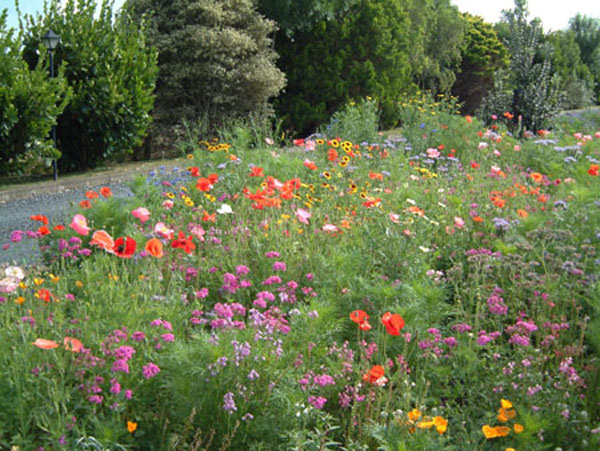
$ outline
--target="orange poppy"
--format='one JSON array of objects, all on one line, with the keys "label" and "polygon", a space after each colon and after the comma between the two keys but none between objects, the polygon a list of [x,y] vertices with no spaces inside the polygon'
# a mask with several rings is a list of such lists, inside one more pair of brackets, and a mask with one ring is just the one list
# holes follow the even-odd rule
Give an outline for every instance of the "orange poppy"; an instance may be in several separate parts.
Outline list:
[{"label": "orange poppy", "polygon": [[102,230],[97,230],[92,236],[90,243],[90,245],[95,245],[108,252],[113,254],[113,249],[115,244],[112,238],[106,231]]},{"label": "orange poppy", "polygon": [[213,184],[217,182],[219,177],[218,174],[212,173],[214,174],[209,174],[207,178]]},{"label": "orange poppy", "polygon": [[84,209],[88,209],[92,207],[92,206],[89,200],[84,200],[79,203],[79,206]]},{"label": "orange poppy", "polygon": [[31,343],[35,346],[41,349],[47,349],[45,350],[53,349],[59,347],[59,344],[54,341],[46,339],[41,338],[37,338],[34,342]]},{"label": "orange poppy", "polygon": [[337,160],[339,155],[337,151],[335,149],[331,148],[328,151],[327,156],[328,160],[333,162]]},{"label": "orange poppy", "polygon": [[383,180],[383,174],[381,173],[377,173],[370,171],[369,172],[369,178],[376,180]]},{"label": "orange poppy", "polygon": [[518,216],[522,217],[523,218],[527,218],[529,214],[528,213],[526,210],[522,209],[518,209],[517,212]]},{"label": "orange poppy", "polygon": [[591,164],[589,169],[588,170],[588,174],[594,176],[599,176],[600,174],[600,165],[596,164]]},{"label": "orange poppy", "polygon": [[133,434],[137,428],[138,424],[136,422],[128,421],[127,422],[127,428],[129,433]]},{"label": "orange poppy", "polygon": [[31,220],[38,221],[42,222],[44,225],[48,225],[48,219],[46,216],[42,215],[34,215],[30,217]]},{"label": "orange poppy", "polygon": [[153,238],[149,240],[148,240],[145,246],[145,248],[146,252],[147,252],[154,257],[159,258],[163,257],[163,245],[161,241],[157,238]]},{"label": "orange poppy", "polygon": [[106,186],[100,188],[100,193],[103,197],[108,198],[112,196],[113,194],[110,188]]},{"label": "orange poppy", "polygon": [[543,179],[543,175],[537,172],[534,172],[530,174],[530,177],[537,183],[542,183]]},{"label": "orange poppy", "polygon": [[375,383],[384,376],[385,372],[384,368],[380,365],[374,365],[368,372],[363,375],[363,379],[364,381],[372,384]]},{"label": "orange poppy", "polygon": [[113,249],[114,254],[122,258],[131,258],[134,254],[136,249],[137,243],[133,238],[129,237],[119,237],[115,242]]},{"label": "orange poppy", "polygon": [[202,219],[202,221],[207,222],[216,222],[216,213],[214,213],[211,215],[206,211],[205,210]]},{"label": "orange poppy", "polygon": [[73,337],[64,337],[63,342],[65,349],[74,352],[79,352],[83,349],[83,345],[81,341]]},{"label": "orange poppy", "polygon": [[99,197],[99,195],[97,192],[93,191],[88,191],[85,193],[85,197],[88,199],[95,199]]},{"label": "orange poppy", "polygon": [[309,160],[305,160],[304,162],[304,166],[311,170],[315,170],[317,169],[317,165],[313,162]]},{"label": "orange poppy", "polygon": [[387,311],[383,316],[381,320],[386,329],[389,334],[395,336],[399,336],[401,331],[405,325],[404,319],[398,314],[393,314]]},{"label": "orange poppy", "polygon": [[483,222],[483,218],[479,216],[476,216],[472,218],[474,222],[478,222],[479,223]]}]

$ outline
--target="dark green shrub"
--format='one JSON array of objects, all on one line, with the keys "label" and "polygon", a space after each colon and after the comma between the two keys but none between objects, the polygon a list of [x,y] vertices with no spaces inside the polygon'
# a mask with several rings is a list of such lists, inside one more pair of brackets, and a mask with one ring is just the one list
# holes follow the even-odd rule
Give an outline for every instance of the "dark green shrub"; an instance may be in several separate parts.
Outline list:
[{"label": "dark green shrub", "polygon": [[315,130],[321,124],[326,123],[332,114],[339,110],[352,99],[356,100],[369,96],[379,100],[382,122],[386,126],[394,122],[395,100],[411,83],[411,69],[408,63],[409,36],[406,31],[411,25],[408,15],[399,1],[361,0],[354,3],[345,14],[333,20],[320,20],[308,30],[298,30],[292,39],[280,33],[277,38],[277,48],[281,59],[280,66],[285,72],[288,79],[288,88],[275,102],[277,112],[284,119],[286,128],[292,128],[298,133],[305,134]]},{"label": "dark green shrub", "polygon": [[61,70],[55,79],[49,80],[46,49],[40,48],[40,53],[44,57],[30,70],[21,55],[20,48],[21,44],[20,37],[13,38],[12,32],[5,29],[6,11],[0,13],[0,88],[0,148],[0,171],[3,175],[18,174],[32,161],[37,163],[41,160],[49,161],[60,156],[50,137],[51,126],[56,122],[56,118],[64,109],[69,95],[69,91]]},{"label": "dark green shrub", "polygon": [[153,95],[156,73],[156,52],[146,44],[144,26],[134,22],[125,14],[114,17],[112,11],[112,0],[102,2],[98,14],[94,14],[97,5],[94,0],[68,0],[63,9],[59,0],[52,0],[44,7],[44,16],[26,17],[25,34],[25,55],[31,66],[37,64],[36,49],[42,35],[50,28],[60,35],[62,41],[55,53],[55,64],[65,63],[64,74],[73,92],[73,97],[59,118],[57,131],[58,145],[64,156],[59,162],[60,167],[67,170],[88,168],[97,166],[107,159],[118,160],[132,154],[141,143],[151,120],[149,113],[153,105]]},{"label": "dark green shrub", "polygon": [[207,121],[208,128],[214,130],[231,119],[244,118],[250,115],[254,117],[266,117],[270,114],[269,99],[277,95],[285,84],[285,76],[275,65],[276,54],[273,50],[270,36],[275,30],[275,23],[257,13],[253,0],[184,0],[169,2],[154,0],[128,0],[125,6],[134,16],[140,18],[147,14],[150,20],[149,42],[158,49],[159,73],[156,92],[156,105],[153,115],[161,129],[168,129],[185,121],[193,124],[200,120]]}]

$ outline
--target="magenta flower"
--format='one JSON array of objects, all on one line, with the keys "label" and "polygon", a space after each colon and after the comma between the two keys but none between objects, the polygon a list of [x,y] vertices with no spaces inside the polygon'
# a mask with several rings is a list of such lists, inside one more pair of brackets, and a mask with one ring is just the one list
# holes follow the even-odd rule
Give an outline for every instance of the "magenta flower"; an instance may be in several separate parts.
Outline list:
[{"label": "magenta flower", "polygon": [[76,214],[73,218],[70,227],[77,233],[84,236],[89,234],[90,229],[87,224],[87,220],[84,216],[80,214]]},{"label": "magenta flower", "polygon": [[149,379],[153,377],[160,372],[160,368],[156,365],[151,362],[144,366],[143,367],[143,376],[145,379]]},{"label": "magenta flower", "polygon": [[140,220],[143,224],[144,223],[150,218],[150,213],[147,209],[143,207],[139,207],[131,212],[133,216]]}]

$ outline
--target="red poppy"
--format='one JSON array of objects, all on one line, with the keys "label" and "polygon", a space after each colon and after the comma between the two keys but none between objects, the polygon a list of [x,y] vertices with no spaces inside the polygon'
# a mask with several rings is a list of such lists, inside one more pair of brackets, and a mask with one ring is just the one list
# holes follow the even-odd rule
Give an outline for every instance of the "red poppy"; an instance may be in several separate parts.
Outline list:
[{"label": "red poppy", "polygon": [[373,384],[383,377],[385,373],[385,369],[380,365],[374,365],[368,372],[363,375],[363,380],[366,382]]},{"label": "red poppy", "polygon": [[92,206],[89,200],[84,200],[79,203],[79,206],[84,209],[88,209],[92,207]]},{"label": "red poppy", "polygon": [[131,258],[135,252],[137,244],[133,238],[129,237],[121,237],[116,240],[113,248],[113,252],[119,257],[124,258]]},{"label": "red poppy", "polygon": [[60,224],[53,227],[53,229],[57,231],[63,231],[65,230],[65,226]]},{"label": "red poppy", "polygon": [[363,310],[356,310],[351,312],[349,316],[352,321],[358,324],[360,329],[366,331],[370,330],[372,326],[368,322],[369,317],[367,313]]},{"label": "red poppy", "polygon": [[383,316],[381,320],[386,329],[389,334],[395,336],[399,336],[400,332],[403,328],[405,324],[404,319],[398,314],[393,314],[387,311]]},{"label": "red poppy", "polygon": [[88,199],[95,199],[99,197],[99,195],[97,192],[93,191],[88,191],[85,193],[85,197]]},{"label": "red poppy", "polygon": [[263,168],[256,166],[255,166],[251,168],[251,171],[249,175],[251,177],[264,177]]},{"label": "red poppy", "polygon": [[589,169],[588,170],[588,174],[594,176],[599,176],[600,174],[600,165],[596,164],[591,164]]},{"label": "red poppy", "polygon": [[196,183],[196,187],[199,191],[206,192],[210,191],[212,189],[213,185],[211,181],[207,178],[201,177],[199,178],[198,178]]},{"label": "red poppy", "polygon": [[37,232],[41,235],[43,236],[47,235],[51,233],[47,226],[44,225],[39,228],[38,228]]},{"label": "red poppy", "polygon": [[178,239],[171,242],[171,248],[180,248],[184,250],[187,254],[191,254],[192,251],[196,249],[196,247],[193,241],[193,235],[190,235],[186,238],[184,233],[181,231],[179,231]]},{"label": "red poppy", "polygon": [[108,198],[112,196],[113,195],[111,190],[109,187],[105,186],[105,187],[100,188],[100,193],[103,197]]},{"label": "red poppy", "polygon": [[209,174],[207,178],[213,184],[215,184],[218,180],[218,174],[212,173],[214,174]]},{"label": "red poppy", "polygon": [[195,167],[189,167],[188,170],[189,171],[191,176],[195,177],[199,177],[200,175],[199,168],[194,166]]},{"label": "red poppy", "polygon": [[35,296],[41,299],[47,303],[51,301],[54,296],[53,295],[49,290],[45,289],[39,289],[36,294]]},{"label": "red poppy", "polygon": [[42,222],[44,225],[48,225],[48,219],[46,216],[42,215],[35,215],[30,217],[31,220],[38,221]]}]

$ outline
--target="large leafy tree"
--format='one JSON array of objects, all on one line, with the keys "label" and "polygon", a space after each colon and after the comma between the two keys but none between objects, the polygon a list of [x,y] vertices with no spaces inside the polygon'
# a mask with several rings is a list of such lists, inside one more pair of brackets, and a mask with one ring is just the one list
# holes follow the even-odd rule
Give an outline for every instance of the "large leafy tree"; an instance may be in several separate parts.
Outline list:
[{"label": "large leafy tree", "polygon": [[506,68],[509,64],[508,51],[497,35],[491,24],[487,23],[480,17],[465,13],[463,16],[467,24],[465,36],[461,50],[462,55],[460,68],[457,72],[457,78],[452,88],[453,94],[457,96],[463,104],[463,111],[467,113],[473,113],[479,106],[483,98],[494,86],[494,74],[497,70]]},{"label": "large leafy tree", "polygon": [[63,155],[59,162],[59,168],[70,170],[94,167],[109,159],[122,159],[132,154],[141,144],[151,120],[149,113],[153,105],[153,94],[156,72],[156,54],[147,44],[142,29],[126,15],[113,16],[113,0],[104,0],[99,8],[94,0],[51,0],[45,4],[43,16],[25,16],[24,34],[25,56],[32,68],[37,65],[41,37],[50,29],[60,35],[61,41],[55,52],[55,65],[64,65],[64,75],[72,92],[71,100],[58,119],[57,132],[58,146]]},{"label": "large leafy tree", "polygon": [[560,30],[547,35],[547,41],[552,45],[552,65],[556,73],[560,75],[562,83],[562,87],[565,92],[565,99],[563,107],[567,109],[583,108],[594,103],[594,77],[587,65],[582,61],[580,48],[575,38],[575,33],[571,30]]},{"label": "large leafy tree", "polygon": [[492,113],[498,114],[509,113],[513,117],[507,121],[512,131],[522,134],[526,130],[537,130],[549,126],[551,121],[559,112],[563,98],[560,76],[553,73],[548,48],[544,46],[541,22],[537,19],[528,22],[527,0],[515,0],[515,9],[503,11],[503,20],[508,26],[508,37],[506,43],[510,56],[510,66],[507,72],[498,71],[496,75],[495,86],[491,93],[484,100],[481,110],[484,118],[489,118]]},{"label": "large leafy tree", "polygon": [[258,13],[252,0],[127,0],[125,8],[138,18],[147,17],[150,22],[149,42],[158,49],[159,74],[156,89],[156,105],[154,116],[164,130],[185,121],[207,120],[209,127],[216,127],[231,118],[253,115],[263,117],[270,113],[269,100],[277,95],[285,84],[285,77],[275,64],[276,57],[271,36],[276,29],[275,23]]},{"label": "large leafy tree", "polygon": [[569,28],[574,34],[575,40],[579,46],[582,61],[589,69],[594,79],[596,90],[596,96],[598,101],[600,101],[600,19],[592,18],[579,14],[570,19]]},{"label": "large leafy tree", "polygon": [[395,102],[402,92],[411,86],[411,71],[408,59],[410,43],[407,31],[410,27],[410,20],[400,1],[360,0],[355,2],[343,13],[333,19],[322,19],[306,30],[297,30],[292,38],[280,32],[277,37],[276,47],[280,55],[280,66],[288,78],[288,88],[276,101],[276,110],[285,121],[285,125],[298,133],[309,133],[328,120],[333,113],[339,110],[351,99],[371,96],[379,100],[384,123],[393,121]]},{"label": "large leafy tree", "polygon": [[6,10],[0,14],[0,76],[0,158],[0,173],[6,175],[19,172],[24,169],[28,161],[56,158],[60,156],[50,137],[49,132],[57,117],[64,109],[70,93],[62,69],[54,79],[49,80],[46,51],[31,71],[21,53],[22,42],[19,36],[13,38],[13,32],[6,29]]}]

